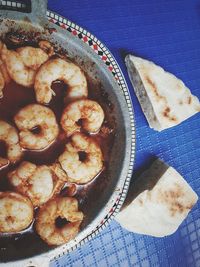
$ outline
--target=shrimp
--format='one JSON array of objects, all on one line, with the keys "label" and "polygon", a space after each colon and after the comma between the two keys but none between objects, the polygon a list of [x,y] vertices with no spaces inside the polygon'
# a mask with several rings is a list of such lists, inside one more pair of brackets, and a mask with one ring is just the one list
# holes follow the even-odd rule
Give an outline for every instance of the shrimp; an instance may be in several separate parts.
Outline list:
[{"label": "shrimp", "polygon": [[[5,85],[9,83],[11,79],[8,73],[5,63],[0,59],[0,98],[4,97],[3,96],[3,90],[5,86]],[[1,50],[3,46],[3,44],[4,43],[0,42],[0,52],[1,54]]]},{"label": "shrimp", "polygon": [[[67,174],[69,182],[73,182],[77,184],[82,184],[86,183],[90,181],[102,170],[103,166],[103,157],[101,149],[93,139],[81,133],[76,133],[71,137],[71,141],[66,145],[65,150],[59,157],[58,160],[60,163],[62,168]],[[81,152],[82,152],[84,158],[81,159]]]},{"label": "shrimp", "polygon": [[0,39],[0,54],[1,52],[3,47],[3,43]]},{"label": "shrimp", "polygon": [[0,70],[4,79],[4,83],[7,84],[11,81],[11,78],[9,74],[5,63],[0,59]]},{"label": "shrimp", "polygon": [[43,104],[48,104],[51,100],[54,92],[51,88],[52,82],[57,81],[55,80],[60,80],[67,84],[68,86],[66,97],[71,100],[79,99],[85,97],[87,97],[88,93],[87,86],[87,82],[85,76],[79,67],[72,62],[68,62],[60,58],[51,59],[44,63],[38,71],[35,78],[35,82],[34,86],[36,95],[37,102]]},{"label": "shrimp", "polygon": [[0,98],[4,97],[3,96],[3,90],[5,86],[5,81],[2,73],[0,70]]},{"label": "shrimp", "polygon": [[67,136],[69,136],[75,132],[75,131],[80,130],[81,126],[77,123],[81,120],[82,120],[82,125],[83,129],[91,133],[95,133],[95,132],[99,131],[104,119],[104,112],[100,105],[96,102],[91,100],[86,99],[84,100],[80,100],[70,103],[64,110],[61,119],[61,125],[63,129],[67,134]]},{"label": "shrimp", "polygon": [[1,55],[2,59],[5,64],[8,71],[10,77],[17,83],[26,87],[30,87],[33,86],[37,69],[46,61],[48,60],[49,56],[41,49],[28,46],[20,48],[19,47],[16,51],[12,50],[8,50],[5,44],[4,44],[1,51]]},{"label": "shrimp", "polygon": [[2,52],[1,50],[1,55],[2,59],[5,64],[8,71],[10,77],[17,83],[26,87],[30,87],[34,84],[35,74],[36,74],[34,70],[31,69],[26,67],[23,62],[23,61],[20,56],[16,51],[7,49],[6,45],[3,45]]},{"label": "shrimp", "polygon": [[49,245],[60,245],[66,243],[72,239],[78,234],[80,225],[83,219],[83,213],[78,210],[78,202],[75,198],[69,197],[62,197],[53,199],[48,202],[42,207],[40,209],[36,218],[36,230],[40,237]]},{"label": "shrimp", "polygon": [[33,219],[33,207],[31,201],[27,198],[17,193],[11,192],[0,192],[0,232],[3,233],[18,232],[22,230],[23,230],[29,226]]},{"label": "shrimp", "polygon": [[55,176],[56,176],[58,181],[60,182],[59,184],[58,182],[55,186],[55,190],[53,190],[57,193],[61,192],[60,191],[60,183],[63,185],[63,181],[65,184],[68,180],[67,174],[64,172],[59,163],[54,163],[51,165],[49,165],[49,167],[54,175]]},{"label": "shrimp", "polygon": [[23,47],[19,48],[16,50],[23,62],[25,66],[33,70],[38,70],[41,65],[48,60],[49,57],[47,53],[45,53],[42,49],[29,46],[25,46],[27,47]]},{"label": "shrimp", "polygon": [[50,57],[54,55],[54,48],[53,46],[49,41],[45,40],[41,40],[40,42],[39,40],[39,47]]},{"label": "shrimp", "polygon": [[54,114],[50,108],[46,107],[36,104],[29,104],[23,108],[15,115],[14,119],[15,123],[20,131],[19,135],[20,137],[20,145],[24,148],[35,150],[40,150],[45,148],[49,146],[57,137],[59,132],[59,128]]},{"label": "shrimp", "polygon": [[66,174],[63,174],[64,172],[60,174],[60,170],[59,170],[57,165],[49,166],[44,165],[36,166],[34,163],[23,161],[18,168],[8,174],[8,178],[10,183],[16,192],[18,192],[28,197],[31,201],[34,207],[39,206],[43,204],[48,201],[51,197],[60,191],[64,184],[66,180]]},{"label": "shrimp", "polygon": [[9,165],[9,160],[5,158],[0,157],[0,168],[5,167]]},{"label": "shrimp", "polygon": [[0,168],[5,166],[9,164],[9,162],[12,163],[14,163],[20,160],[23,154],[23,152],[19,144],[19,138],[17,130],[12,126],[6,122],[1,120],[0,121],[0,141],[1,141],[5,142],[7,149],[7,158],[9,159],[0,158]]}]

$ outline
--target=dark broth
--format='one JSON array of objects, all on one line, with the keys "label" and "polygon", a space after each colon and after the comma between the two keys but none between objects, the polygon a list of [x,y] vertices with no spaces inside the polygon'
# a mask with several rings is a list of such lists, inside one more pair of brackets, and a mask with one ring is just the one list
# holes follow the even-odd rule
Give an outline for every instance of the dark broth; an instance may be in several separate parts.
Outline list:
[{"label": "dark broth", "polygon": [[[104,169],[89,183],[84,185],[66,184],[60,194],[65,196],[72,195],[78,199],[80,209],[84,212],[86,220],[82,225],[83,228],[87,222],[87,213],[88,209],[92,209],[92,206],[96,199],[100,198],[101,195],[108,182],[108,167],[110,151],[113,145],[115,132],[115,122],[112,116],[112,104],[109,102],[108,97],[101,88],[100,83],[98,86],[93,84],[92,80],[88,79],[89,99],[97,100],[104,109],[106,116],[103,128],[108,130],[108,132],[100,131],[99,133],[92,136],[101,147],[104,157]],[[15,260],[26,257],[29,257],[49,250],[49,246],[42,241],[34,231],[34,223],[32,223],[30,227],[19,233],[11,234],[0,234],[0,261]],[[15,126],[13,118],[20,109],[28,104],[36,103],[34,88],[25,88],[12,81],[4,88],[3,92],[4,96],[0,100],[0,119],[8,122]],[[69,140],[65,135],[61,128],[60,133],[56,141],[46,149],[42,151],[30,151],[24,150],[24,156],[19,163],[0,169],[0,191],[7,191],[12,190],[8,182],[7,177],[8,172],[14,169],[24,160],[32,162],[38,165],[45,164],[52,164],[64,150],[64,146]],[[49,106],[54,112],[59,123],[61,116],[64,106],[64,98],[66,87],[62,82],[55,82],[52,87],[56,93],[49,105]],[[0,156],[6,156],[5,145],[0,142]],[[37,213],[37,208],[34,212]]]}]

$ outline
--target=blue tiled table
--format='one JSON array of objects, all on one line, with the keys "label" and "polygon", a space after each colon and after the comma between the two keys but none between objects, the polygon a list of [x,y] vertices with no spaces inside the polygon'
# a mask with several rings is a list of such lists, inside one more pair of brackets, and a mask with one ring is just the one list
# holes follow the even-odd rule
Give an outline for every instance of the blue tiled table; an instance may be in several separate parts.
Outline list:
[{"label": "blue tiled table", "polygon": [[[50,0],[47,8],[64,16],[90,31],[100,39],[111,51],[117,60],[126,78],[132,97],[135,113],[137,136],[137,142],[135,172],[146,166],[152,157],[157,156],[176,168],[185,178],[195,191],[200,195],[200,113],[176,127],[159,133],[149,128],[130,84],[124,63],[124,55],[130,52],[153,61],[162,66],[182,79],[195,95],[200,98],[200,1],[196,0],[127,0],[119,1],[109,0],[105,1],[79,0],[62,0],[58,1]],[[76,250],[53,262],[51,266],[63,267],[68,266],[78,267],[101,266],[163,266],[200,266],[200,206],[199,201],[175,234],[165,238],[154,238],[131,233],[121,228],[119,224],[114,221],[94,239]]]}]

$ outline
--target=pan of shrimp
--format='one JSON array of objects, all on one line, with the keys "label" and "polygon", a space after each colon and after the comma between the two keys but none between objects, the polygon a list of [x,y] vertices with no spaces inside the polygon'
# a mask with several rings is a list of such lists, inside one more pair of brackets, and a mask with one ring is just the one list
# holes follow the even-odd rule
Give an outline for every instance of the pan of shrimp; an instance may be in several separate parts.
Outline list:
[{"label": "pan of shrimp", "polygon": [[[40,0],[26,1],[22,9],[16,9],[17,5],[1,6],[0,15],[0,136],[0,265],[9,264],[13,266],[48,266],[50,261],[68,252],[94,237],[102,229],[106,226],[120,209],[126,196],[134,164],[135,139],[133,109],[126,83],[117,63],[107,48],[98,40],[97,44],[110,60],[110,65],[101,59],[102,54],[98,54],[93,47],[73,34],[71,26],[67,30],[55,23],[48,17],[50,13],[47,9],[47,1]],[[96,38],[86,32],[87,37],[95,42]],[[84,30],[73,24],[76,29],[84,32]],[[115,69],[116,74],[111,71],[111,66]],[[60,20],[65,18],[54,15]]]}]

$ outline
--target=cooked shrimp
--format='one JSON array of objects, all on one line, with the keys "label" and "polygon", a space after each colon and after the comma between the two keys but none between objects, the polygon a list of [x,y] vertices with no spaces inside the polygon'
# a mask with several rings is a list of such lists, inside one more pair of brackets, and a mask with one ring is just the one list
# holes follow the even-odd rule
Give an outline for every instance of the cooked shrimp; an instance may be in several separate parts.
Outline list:
[{"label": "cooked shrimp", "polygon": [[54,176],[56,176],[56,180],[57,182],[55,183],[54,190],[54,194],[55,194],[59,193],[61,189],[64,186],[62,185],[68,181],[68,179],[67,174],[64,172],[59,163],[53,163],[53,164],[48,167],[51,169],[51,170]]},{"label": "cooked shrimp", "polygon": [[1,52],[1,56],[3,61],[6,65],[9,75],[15,82],[26,87],[31,87],[34,83],[35,76],[36,72],[32,69],[28,68],[25,66],[23,61],[20,56],[16,51],[7,49],[6,45],[3,45],[2,51]]},{"label": "cooked shrimp", "polygon": [[[35,150],[43,149],[50,145],[57,137],[59,130],[58,124],[57,124],[55,116],[52,110],[47,107],[42,106],[37,104],[30,104],[21,109],[15,116],[14,119],[15,123],[20,131],[19,135],[20,137],[20,145],[24,148]],[[38,129],[35,131],[39,133],[34,133],[34,129]]]},{"label": "cooked shrimp", "polygon": [[67,134],[69,136],[73,133],[81,128],[81,127],[78,123],[81,118],[82,121],[82,128],[91,133],[93,133],[97,132],[100,128],[103,122],[104,118],[104,114],[103,110],[100,105],[96,102],[91,100],[86,99],[84,100],[80,100],[70,103],[64,110],[61,119],[61,125],[64,130]]},{"label": "cooked shrimp", "polygon": [[13,232],[18,232],[22,230],[23,230],[29,226],[33,219],[33,207],[31,201],[27,198],[19,194],[12,192],[0,192],[0,232],[6,233]]},{"label": "cooked shrimp", "polygon": [[4,158],[0,157],[0,168],[5,167],[9,165],[9,160]]},{"label": "cooked shrimp", "polygon": [[5,86],[5,81],[2,73],[0,70],[0,98],[4,97],[3,96],[3,90]]},{"label": "cooked shrimp", "polygon": [[0,59],[0,98],[4,97],[3,96],[3,90],[5,86],[5,84],[8,84],[9,83],[11,79],[8,73],[5,63]]},{"label": "cooked shrimp", "polygon": [[52,196],[60,191],[63,186],[66,179],[66,175],[62,173],[60,175],[60,169],[59,171],[58,166],[54,165],[50,167],[43,165],[38,166],[32,163],[23,161],[18,168],[8,174],[8,178],[10,183],[16,191],[30,198],[31,202],[32,202],[33,206],[39,206],[43,204],[49,200]]},{"label": "cooked shrimp", "polygon": [[0,71],[4,79],[4,84],[5,84],[9,83],[11,79],[7,69],[6,65],[1,58],[1,54],[4,44],[0,39]]},{"label": "cooked shrimp", "polygon": [[52,245],[60,245],[66,243],[72,239],[78,234],[80,225],[83,219],[83,213],[78,210],[78,203],[76,199],[71,197],[61,197],[63,198],[58,198],[51,200],[42,207],[41,208],[36,218],[36,230],[39,235],[47,244]]},{"label": "cooked shrimp", "polygon": [[0,39],[0,54],[1,52],[1,51],[3,47],[3,43]]},{"label": "cooked shrimp", "polygon": [[16,51],[19,55],[21,59],[22,60],[24,65],[29,68],[36,71],[43,63],[47,61],[49,57],[47,53],[45,53],[42,49],[29,46],[25,46],[27,47],[22,47],[17,49]]},{"label": "cooked shrimp", "polygon": [[53,54],[54,56],[54,49],[53,45],[48,41],[46,40],[43,40],[39,41],[39,46],[50,58]]},{"label": "cooked shrimp", "polygon": [[51,88],[52,82],[57,81],[55,80],[60,80],[67,84],[68,86],[66,97],[71,100],[79,99],[85,97],[87,97],[88,93],[87,86],[87,82],[85,76],[79,67],[72,62],[68,62],[60,58],[55,59],[51,59],[44,63],[38,71],[35,78],[35,84],[34,84],[36,96],[37,101],[42,104],[48,104],[51,100],[54,92]]},{"label": "cooked shrimp", "polygon": [[[71,142],[66,145],[65,150],[58,159],[63,169],[67,174],[69,181],[79,184],[83,184],[88,182],[94,178],[103,168],[103,157],[101,149],[93,139],[81,133],[76,133],[71,137]],[[83,152],[84,159],[80,159],[80,152]]]},{"label": "cooked shrimp", "polygon": [[9,74],[5,63],[0,59],[0,70],[3,76],[5,84],[8,84],[11,80],[11,78]]},{"label": "cooked shrimp", "polygon": [[1,50],[1,55],[2,59],[5,64],[10,77],[17,83],[22,85],[26,87],[31,87],[34,83],[36,72],[41,65],[48,60],[49,57],[47,53],[45,53],[42,49],[29,46],[18,48],[16,51],[12,50],[8,50],[5,44],[4,44]]},{"label": "cooked shrimp", "polygon": [[8,160],[6,159],[1,158],[0,161],[0,168],[3,167],[9,163],[14,163],[18,161],[19,161],[22,156],[23,153],[21,148],[19,144],[19,137],[16,129],[5,121],[0,120],[0,141],[1,141],[5,142],[7,149],[7,156]]}]

